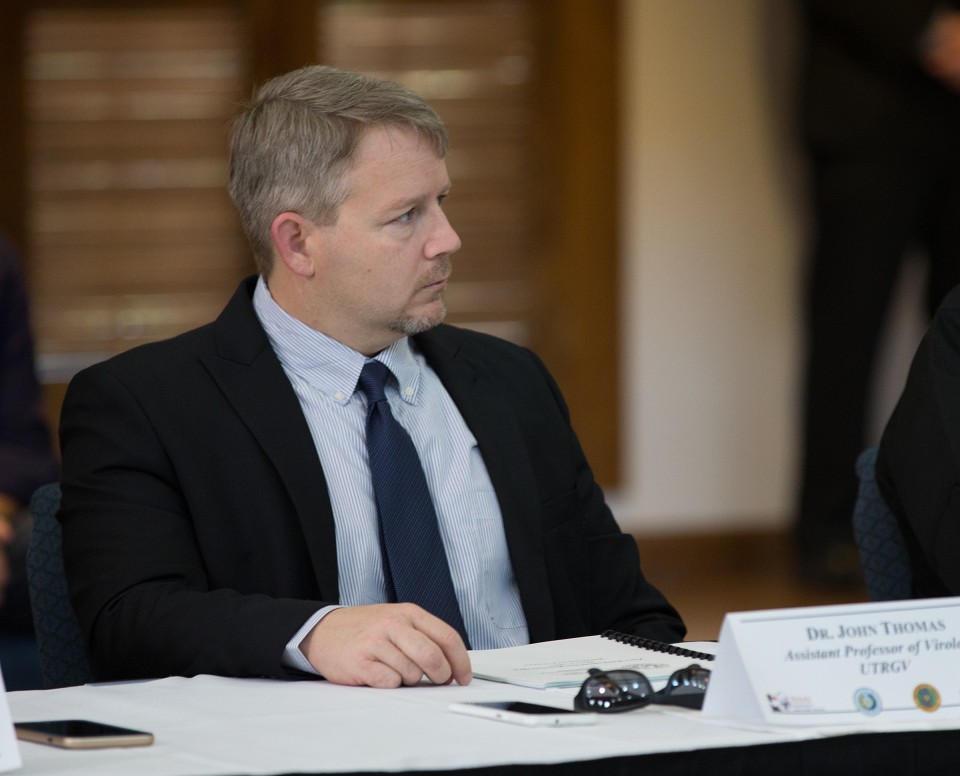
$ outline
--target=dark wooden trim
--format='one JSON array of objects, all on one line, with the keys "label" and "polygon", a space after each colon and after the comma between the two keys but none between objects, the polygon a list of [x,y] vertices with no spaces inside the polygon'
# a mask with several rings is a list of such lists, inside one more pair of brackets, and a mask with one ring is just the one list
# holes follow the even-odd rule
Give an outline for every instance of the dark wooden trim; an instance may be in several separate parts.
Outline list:
[{"label": "dark wooden trim", "polygon": [[141,7],[146,8],[166,8],[210,6],[224,6],[235,5],[241,0],[16,0],[20,2],[28,2],[31,10],[48,9],[62,9],[77,8],[86,10],[99,8],[108,9],[120,9]]},{"label": "dark wooden trim", "polygon": [[540,67],[537,89],[539,163],[536,182],[538,209],[537,272],[544,307],[538,317],[542,326],[532,344],[558,379],[568,401],[576,429],[598,479],[606,485],[619,482],[620,377],[619,372],[619,124],[618,106],[619,92],[618,2],[583,3],[578,0],[541,0]]},{"label": "dark wooden trim", "polygon": [[314,0],[243,0],[247,25],[249,65],[249,73],[252,86],[257,86],[269,78],[318,62],[317,27],[318,1]]},{"label": "dark wooden trim", "polygon": [[26,145],[24,116],[25,112],[24,63],[24,40],[25,0],[4,0],[0,14],[0,66],[4,75],[0,80],[0,228],[22,251],[26,250]]},{"label": "dark wooden trim", "polygon": [[[578,0],[532,0],[538,18],[539,44],[536,92],[537,137],[532,186],[536,203],[535,275],[540,301],[531,343],[556,376],[570,405],[574,424],[600,482],[615,485],[620,477],[619,296],[618,73],[618,3],[611,0],[589,3]],[[247,21],[250,90],[266,78],[321,59],[317,44],[317,0],[15,0],[2,0],[0,7],[0,60],[5,74],[0,83],[0,225],[29,253],[25,240],[26,230],[23,41],[25,8],[88,7],[214,5],[235,5]]]}]

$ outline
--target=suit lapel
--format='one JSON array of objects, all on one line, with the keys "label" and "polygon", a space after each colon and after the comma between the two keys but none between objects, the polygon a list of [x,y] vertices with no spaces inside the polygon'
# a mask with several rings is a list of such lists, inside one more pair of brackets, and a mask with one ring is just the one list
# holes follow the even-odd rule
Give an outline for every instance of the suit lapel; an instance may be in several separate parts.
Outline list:
[{"label": "suit lapel", "polygon": [[546,567],[537,485],[527,457],[523,453],[527,447],[513,413],[504,410],[511,398],[502,396],[485,375],[481,366],[472,364],[468,356],[462,352],[456,339],[456,329],[441,327],[416,338],[416,342],[452,398],[477,441],[500,506],[511,562],[532,641],[555,639],[555,620]]},{"label": "suit lapel", "polygon": [[[933,388],[937,401],[937,409],[943,417],[942,427],[949,442],[955,461],[960,461],[960,403],[956,398],[960,393],[960,377],[957,372],[960,365],[956,364],[956,345],[950,341],[952,333],[941,332],[940,337],[933,339],[930,371]],[[937,322],[942,329],[943,324]]]},{"label": "suit lapel", "polygon": [[276,469],[295,507],[307,544],[322,601],[339,601],[335,528],[327,486],[311,435],[297,398],[253,310],[251,299],[256,277],[244,282],[213,326],[218,352],[203,358],[205,365],[237,413],[244,421]]},{"label": "suit lapel", "polygon": [[[246,279],[213,326],[217,352],[203,357],[203,363],[276,468],[295,507],[306,540],[322,601],[339,601],[335,526],[326,481],[298,400],[255,315],[251,300],[256,278]],[[509,552],[531,639],[537,641],[555,638],[555,620],[543,549],[544,545],[536,481],[526,456],[524,439],[513,414],[502,409],[509,402],[485,376],[483,368],[461,353],[455,329],[441,327],[416,338],[419,347],[445,386],[477,440],[501,509]]]}]

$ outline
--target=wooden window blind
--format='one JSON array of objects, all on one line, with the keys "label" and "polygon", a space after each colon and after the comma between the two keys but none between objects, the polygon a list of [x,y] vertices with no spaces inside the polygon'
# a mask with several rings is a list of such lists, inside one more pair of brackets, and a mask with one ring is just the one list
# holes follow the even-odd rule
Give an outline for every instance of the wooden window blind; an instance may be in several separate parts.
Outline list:
[{"label": "wooden window blind", "polygon": [[[249,96],[253,82],[316,60],[384,75],[412,86],[435,104],[449,126],[452,146],[448,162],[455,186],[446,210],[463,240],[448,297],[451,322],[495,333],[537,349],[563,387],[595,469],[607,482],[617,479],[617,314],[615,297],[617,245],[617,4],[558,0],[209,0],[13,0],[0,4],[0,55],[11,77],[0,88],[4,137],[0,158],[10,174],[0,182],[0,217],[25,250],[43,382],[56,391],[85,362],[210,321],[253,264],[226,192],[226,124],[237,102]],[[597,384],[604,384],[604,402],[595,401]],[[51,418],[58,412],[58,398],[51,392]]]},{"label": "wooden window blind", "polygon": [[[226,122],[245,92],[242,19],[230,4],[216,7],[47,8],[28,14],[26,46],[28,149],[29,237],[38,347],[48,382],[84,363],[212,320],[238,280],[253,268],[226,191]],[[403,81],[434,103],[448,125],[453,145],[448,163],[456,186],[447,210],[465,245],[455,262],[456,281],[449,290],[450,320],[526,343],[534,304],[529,261],[530,228],[527,161],[530,130],[531,14],[526,1],[318,2],[318,38],[326,62]]]},{"label": "wooden window blind", "polygon": [[323,61],[336,66],[370,73],[408,85],[435,106],[448,128],[451,144],[447,163],[454,187],[444,207],[464,246],[454,258],[454,276],[446,296],[449,310],[448,321],[529,345],[535,307],[531,250],[533,224],[529,165],[532,139],[531,94],[534,63],[533,12],[528,0],[421,0],[417,2],[370,1],[360,2],[343,1],[320,4],[318,24]]},{"label": "wooden window blind", "polygon": [[244,90],[240,23],[235,13],[225,7],[53,8],[29,13],[26,28],[26,110],[28,154],[29,234],[36,334],[45,380],[55,383],[60,372],[66,377],[81,363],[207,322],[217,314],[239,278],[253,269],[227,190],[226,124]]}]

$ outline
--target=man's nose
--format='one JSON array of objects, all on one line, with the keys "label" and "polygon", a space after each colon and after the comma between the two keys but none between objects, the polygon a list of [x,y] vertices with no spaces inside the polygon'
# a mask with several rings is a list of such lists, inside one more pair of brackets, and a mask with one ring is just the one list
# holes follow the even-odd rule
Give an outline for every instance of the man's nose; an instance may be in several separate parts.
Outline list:
[{"label": "man's nose", "polygon": [[461,248],[461,241],[458,235],[451,225],[444,211],[438,210],[433,231],[425,247],[425,251],[428,258],[434,258],[438,256],[453,254]]}]

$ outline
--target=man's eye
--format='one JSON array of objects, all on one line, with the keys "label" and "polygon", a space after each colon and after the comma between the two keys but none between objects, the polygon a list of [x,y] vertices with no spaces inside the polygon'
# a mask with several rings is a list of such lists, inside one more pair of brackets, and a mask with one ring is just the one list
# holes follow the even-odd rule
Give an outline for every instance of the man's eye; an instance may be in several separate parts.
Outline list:
[{"label": "man's eye", "polygon": [[415,214],[415,209],[411,209],[396,218],[395,220],[400,223],[409,223],[413,218]]}]

